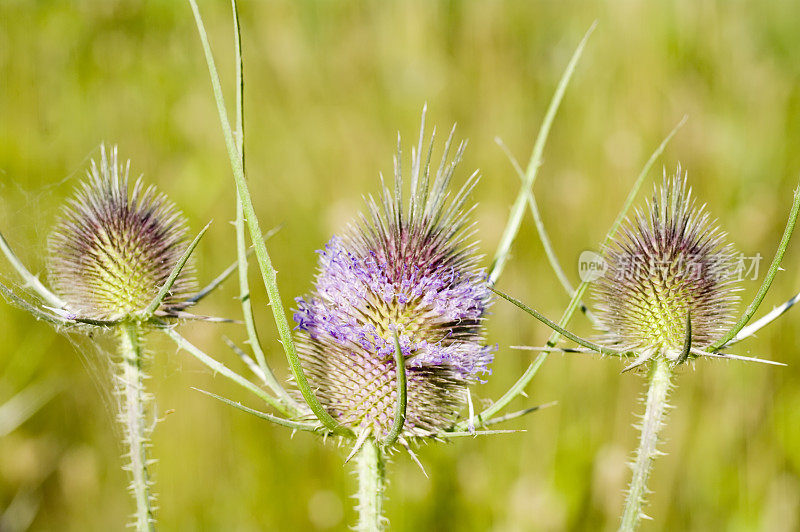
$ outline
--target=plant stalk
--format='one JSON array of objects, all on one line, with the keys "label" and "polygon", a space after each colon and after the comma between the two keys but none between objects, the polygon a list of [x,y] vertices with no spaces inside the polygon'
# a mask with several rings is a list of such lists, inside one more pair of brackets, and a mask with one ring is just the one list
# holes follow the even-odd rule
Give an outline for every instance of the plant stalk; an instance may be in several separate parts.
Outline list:
[{"label": "plant stalk", "polygon": [[621,532],[630,532],[637,529],[641,520],[644,516],[642,510],[647,492],[647,483],[654,460],[659,453],[657,449],[659,431],[663,425],[664,416],[668,407],[667,398],[671,384],[672,368],[669,360],[662,356],[658,356],[655,361],[650,372],[649,381],[649,386],[646,398],[646,410],[641,426],[641,436],[634,463],[632,464],[633,474],[630,484],[619,530]]},{"label": "plant stalk", "polygon": [[131,473],[130,490],[136,502],[135,525],[137,532],[150,532],[155,530],[154,518],[151,505],[152,499],[148,466],[149,429],[145,419],[145,403],[148,399],[144,386],[142,334],[139,325],[134,323],[125,323],[120,326],[120,354],[122,358],[118,368],[118,379],[120,390],[119,420],[123,424],[128,463],[123,467]]},{"label": "plant stalk", "polygon": [[383,456],[379,443],[373,438],[368,438],[363,444],[357,456],[358,491],[357,495],[359,520],[356,528],[357,532],[373,532],[385,530],[385,521],[382,515],[382,505],[385,486],[385,466]]}]

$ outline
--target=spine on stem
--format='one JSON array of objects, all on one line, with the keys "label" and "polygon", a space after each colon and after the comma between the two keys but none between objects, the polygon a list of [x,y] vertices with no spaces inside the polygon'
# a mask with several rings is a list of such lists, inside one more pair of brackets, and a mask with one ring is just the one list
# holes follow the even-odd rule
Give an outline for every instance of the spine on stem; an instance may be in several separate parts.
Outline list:
[{"label": "spine on stem", "polygon": [[629,532],[637,529],[641,520],[644,516],[643,509],[647,492],[647,483],[654,460],[660,454],[657,448],[659,433],[663,425],[666,412],[668,408],[667,399],[671,384],[672,369],[669,360],[662,356],[658,356],[654,360],[649,379],[649,386],[646,397],[646,410],[641,426],[641,436],[635,459],[632,465],[633,474],[629,487],[619,532]]},{"label": "spine on stem", "polygon": [[385,468],[383,452],[378,442],[372,438],[368,438],[363,444],[357,455],[358,495],[358,523],[356,528],[357,532],[372,532],[385,530],[386,521],[382,514],[382,509],[385,486]]},{"label": "spine on stem", "polygon": [[126,451],[124,469],[130,472],[131,478],[130,490],[135,500],[136,507],[134,528],[139,532],[149,532],[155,530],[150,484],[148,449],[150,444],[150,429],[145,418],[146,404],[150,399],[150,395],[145,392],[144,385],[142,334],[139,325],[131,323],[120,326],[120,353],[121,357],[117,370],[119,402],[119,420],[123,427]]}]

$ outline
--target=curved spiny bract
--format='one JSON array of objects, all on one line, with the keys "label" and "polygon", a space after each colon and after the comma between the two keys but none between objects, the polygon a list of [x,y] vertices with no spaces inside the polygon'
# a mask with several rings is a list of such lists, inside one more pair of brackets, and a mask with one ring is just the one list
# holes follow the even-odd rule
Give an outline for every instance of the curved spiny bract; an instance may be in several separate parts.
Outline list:
[{"label": "curved spiny bract", "polygon": [[[152,186],[145,187],[140,178],[136,180],[129,195],[129,162],[124,168],[118,163],[116,146],[107,155],[105,147],[101,147],[100,166],[93,160],[86,180],[63,209],[61,218],[49,239],[48,275],[56,293],[66,301],[68,311],[80,317],[101,320],[121,320],[133,317],[153,300],[186,249],[186,221],[174,204]],[[187,307],[183,301],[196,287],[191,260],[183,270],[158,310],[167,314]]]},{"label": "curved spiny bract", "polygon": [[439,170],[432,177],[429,162],[421,163],[421,153],[412,154],[411,194],[408,206],[404,206],[402,172],[396,159],[394,192],[384,188],[379,202],[369,196],[366,210],[342,235],[333,237],[321,252],[312,295],[296,300],[297,343],[306,376],[320,401],[337,421],[361,434],[367,431],[375,438],[384,438],[392,426],[397,398],[397,369],[394,359],[394,334],[397,330],[407,376],[407,405],[402,437],[426,437],[452,426],[466,402],[467,386],[478,381],[493,359],[493,348],[483,344],[483,320],[491,298],[484,271],[478,265],[466,201],[477,180],[474,174],[454,197],[449,197],[449,184],[465,146],[461,143],[452,162],[446,156],[452,137],[451,132]]},{"label": "curved spiny bract", "polygon": [[594,295],[597,302],[597,317],[605,333],[602,339],[608,345],[620,350],[663,355],[672,360],[678,359],[686,341],[687,321],[691,323],[691,347],[700,348],[707,347],[725,334],[732,324],[743,260],[726,241],[727,235],[711,220],[704,205],[698,208],[679,166],[676,175],[667,179],[655,191],[644,212],[637,210],[633,219],[629,219],[617,238],[603,250],[608,268],[604,276],[596,282]]}]

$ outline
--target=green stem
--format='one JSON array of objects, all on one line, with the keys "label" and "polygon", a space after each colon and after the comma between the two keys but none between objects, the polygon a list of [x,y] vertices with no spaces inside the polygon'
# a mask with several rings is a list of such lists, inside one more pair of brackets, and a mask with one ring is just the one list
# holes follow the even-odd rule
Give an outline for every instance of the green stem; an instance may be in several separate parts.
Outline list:
[{"label": "green stem", "polygon": [[658,454],[657,448],[659,432],[662,426],[667,407],[667,398],[671,383],[672,369],[669,361],[664,356],[658,356],[650,372],[650,381],[646,399],[646,410],[641,426],[641,435],[639,445],[633,465],[633,475],[630,483],[619,532],[630,532],[636,530],[643,515],[642,509],[644,504],[647,491],[647,483],[653,462]]},{"label": "green stem", "polygon": [[368,438],[362,446],[357,456],[357,470],[359,486],[357,495],[359,519],[356,529],[359,532],[373,532],[385,530],[385,521],[382,515],[382,505],[385,486],[385,467],[379,443],[373,438]]},{"label": "green stem", "polygon": [[148,467],[149,430],[145,420],[145,403],[147,395],[144,389],[143,356],[142,339],[139,324],[125,323],[120,326],[120,354],[122,358],[119,366],[120,404],[119,419],[124,428],[128,463],[123,467],[131,473],[131,482],[130,489],[136,502],[135,527],[138,532],[155,531],[154,519],[151,504],[150,482]]}]

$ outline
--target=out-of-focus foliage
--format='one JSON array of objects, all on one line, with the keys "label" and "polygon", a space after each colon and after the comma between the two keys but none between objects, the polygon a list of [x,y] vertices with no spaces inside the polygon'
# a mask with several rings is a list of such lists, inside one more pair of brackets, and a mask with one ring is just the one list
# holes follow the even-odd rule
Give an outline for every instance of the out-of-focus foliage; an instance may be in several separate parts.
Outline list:
[{"label": "out-of-focus foliage", "polygon": [[[390,173],[396,130],[413,143],[424,101],[441,132],[457,120],[459,134],[471,139],[459,180],[479,166],[484,177],[476,192],[478,230],[485,253],[492,255],[519,182],[493,138],[498,135],[525,161],[550,96],[571,52],[593,19],[599,22],[557,117],[535,189],[557,252],[575,280],[577,256],[603,238],[645,158],[686,112],[690,118],[658,164],[687,168],[691,184],[743,252],[763,255],[762,274],[780,236],[800,167],[800,6],[792,2],[607,2],[294,2],[241,2],[246,83],[247,162],[257,209],[265,227],[284,225],[269,243],[286,303],[309,289],[319,247],[363,207],[361,195],[378,191],[378,172]],[[179,1],[96,0],[41,2],[6,0],[0,3],[0,228],[32,270],[43,272],[43,251],[60,205],[102,142],[120,143],[120,154],[182,207],[196,231],[212,217],[216,222],[198,249],[200,278],[211,279],[233,259],[233,186],[190,7]],[[625,465],[637,435],[632,427],[644,381],[613,361],[575,355],[552,355],[518,407],[556,400],[559,405],[512,423],[528,432],[422,447],[419,454],[430,480],[404,454],[395,455],[386,511],[394,530],[614,530],[629,473]],[[800,321],[796,310],[738,349],[789,363],[787,369],[708,360],[681,371],[662,450],[669,454],[656,463],[647,530],[795,530],[800,524],[800,376],[796,339]],[[190,390],[192,385],[235,397],[242,393],[155,335],[150,383],[162,417],[153,437],[162,530],[338,530],[353,522],[354,480],[342,464],[347,450],[271,426]],[[0,402],[39,378],[58,377],[66,389],[23,426],[0,440],[0,509],[22,494],[5,518],[20,519],[34,509],[33,530],[120,530],[130,510],[107,393],[95,386],[103,355],[70,342],[24,312],[4,304],[0,306]],[[529,215],[499,287],[556,318],[568,302],[547,265]],[[490,318],[490,340],[500,344],[492,378],[477,390],[482,398],[496,397],[523,371],[531,356],[507,346],[543,343],[549,331],[507,304],[497,303]],[[232,102],[232,31],[229,3],[205,1],[201,7]],[[241,325],[183,325],[187,336],[233,366],[238,363],[221,341],[222,334],[243,341]],[[263,291],[254,277],[257,317],[269,358],[283,377],[287,375]],[[764,309],[800,287],[800,240],[792,245]],[[236,317],[235,283],[230,282],[197,311]],[[572,327],[584,335],[593,333],[583,317],[576,316]],[[6,261],[0,261],[2,280],[15,279]],[[747,281],[743,299],[749,299],[759,283]]]}]

